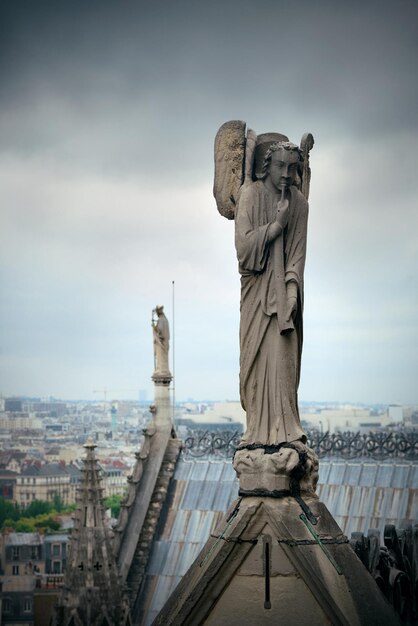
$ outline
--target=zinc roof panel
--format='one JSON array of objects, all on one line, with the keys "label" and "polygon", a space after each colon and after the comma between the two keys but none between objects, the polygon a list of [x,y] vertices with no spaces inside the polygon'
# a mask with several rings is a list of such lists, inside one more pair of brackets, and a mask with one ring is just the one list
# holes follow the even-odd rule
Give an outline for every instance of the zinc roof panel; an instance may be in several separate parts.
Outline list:
[{"label": "zinc roof panel", "polygon": [[164,569],[167,558],[170,543],[167,542],[155,541],[153,546],[150,560],[147,567],[147,574],[151,576],[160,575],[164,572]]},{"label": "zinc roof panel", "polygon": [[392,481],[394,466],[386,464],[379,464],[377,470],[376,481],[376,485],[380,487],[388,487],[392,485]]},{"label": "zinc roof panel", "polygon": [[412,489],[418,489],[418,464],[411,466],[411,469],[410,485]]},{"label": "zinc roof panel", "polygon": [[334,503],[333,509],[336,515],[345,516],[351,509],[351,502],[353,495],[353,490],[352,486],[348,485],[343,485],[336,490],[336,495]]},{"label": "zinc roof panel", "polygon": [[331,466],[329,462],[327,461],[321,461],[319,464],[319,483],[323,484],[328,482],[328,478],[330,471]]},{"label": "zinc roof panel", "polygon": [[338,487],[335,485],[331,485],[327,484],[322,487],[321,499],[326,503],[327,507],[333,510],[336,500],[338,496]]},{"label": "zinc roof panel", "polygon": [[208,473],[209,461],[207,460],[199,460],[195,462],[190,475],[190,481],[204,481],[206,477],[207,471]]},{"label": "zinc roof panel", "polygon": [[372,487],[375,483],[377,471],[377,466],[374,462],[373,464],[369,463],[364,463],[363,465],[361,474],[359,480],[359,485],[363,486]]},{"label": "zinc roof panel", "polygon": [[208,467],[208,472],[207,470],[206,480],[219,482],[224,466],[224,462],[222,461],[210,461]]},{"label": "zinc roof panel", "polygon": [[[352,509],[352,513],[357,514],[361,513],[364,518],[369,518],[373,510],[374,502],[373,504],[374,497],[373,488],[364,488],[356,489],[355,495],[353,499]],[[355,503],[356,501],[356,507],[354,503]]]},{"label": "zinc roof panel", "polygon": [[187,530],[186,541],[194,543],[204,543],[207,539],[210,533],[213,523],[214,515],[214,511],[192,511],[191,514]]},{"label": "zinc roof panel", "polygon": [[174,474],[174,479],[179,480],[188,480],[195,462],[187,460],[181,456],[177,463]]},{"label": "zinc roof panel", "polygon": [[204,481],[190,480],[187,485],[180,505],[181,509],[189,510],[193,510],[197,508],[197,503],[200,496],[200,493],[203,487]]},{"label": "zinc roof panel", "polygon": [[335,516],[334,518],[338,525],[340,527],[344,534],[346,534],[347,530],[348,520],[349,519],[347,515],[338,515],[340,516]]},{"label": "zinc roof panel", "polygon": [[210,481],[206,480],[203,484],[198,503],[196,508],[203,510],[213,510],[213,504],[216,492],[219,487],[219,483],[214,481]]},{"label": "zinc roof panel", "polygon": [[418,490],[413,490],[409,490],[407,508],[405,517],[409,520],[414,520],[414,523],[418,523]]},{"label": "zinc roof panel", "polygon": [[353,532],[364,532],[365,526],[365,518],[361,516],[355,515],[349,515],[347,522],[347,527],[345,531],[344,531],[346,535],[350,538]]},{"label": "zinc roof panel", "polygon": [[182,501],[188,483],[183,480],[172,480],[169,489],[167,500],[167,505],[169,506],[169,510],[174,512],[180,509],[180,505]]},{"label": "zinc roof panel", "polygon": [[345,468],[345,463],[330,463],[330,472],[327,480],[328,484],[338,485],[342,485]]},{"label": "zinc roof panel", "polygon": [[377,518],[384,518],[386,509],[388,505],[388,499],[389,493],[387,488],[377,487],[376,486],[372,513],[372,517]]},{"label": "zinc roof panel", "polygon": [[173,576],[169,575],[165,575],[163,576],[159,576],[152,599],[150,606],[149,613],[154,613],[154,618],[164,605],[165,601],[168,599],[171,589],[173,585]]},{"label": "zinc roof panel", "polygon": [[[152,590],[152,598],[146,624],[150,624],[160,609],[196,557],[223,514],[238,494],[238,482],[230,459],[220,460],[189,460],[179,459],[175,473],[178,482],[173,481],[171,486],[170,511],[165,518],[165,527],[159,531],[159,536],[166,538],[164,542],[156,540],[147,570],[148,574],[157,573],[159,586]],[[411,494],[411,490],[403,489],[405,482],[418,487],[418,467],[400,462],[396,468],[388,462],[382,464],[360,460],[346,461],[320,461],[320,483],[317,491],[320,498],[328,507],[345,534],[350,537],[353,531],[367,532],[369,527],[376,527],[383,531],[385,523],[399,524],[401,518],[418,519],[418,492]],[[400,486],[395,489],[389,485],[394,483]]]},{"label": "zinc roof panel", "polygon": [[358,485],[359,478],[361,473],[362,467],[361,463],[346,463],[346,469],[344,474],[343,483],[347,485]]},{"label": "zinc roof panel", "polygon": [[213,504],[213,511],[226,511],[234,498],[238,496],[238,483],[232,482],[223,482],[218,484],[218,487],[215,493]]},{"label": "zinc roof panel", "polygon": [[[380,513],[382,519],[387,519],[390,517],[398,517],[398,526],[401,518],[401,508],[405,511],[408,504],[407,499],[408,501],[409,492],[402,489],[395,489],[392,487],[388,487],[383,490],[384,494],[382,503],[382,507]],[[407,496],[406,502],[402,502],[404,492]]]},{"label": "zinc roof panel", "polygon": [[168,541],[178,541],[182,542],[186,540],[191,513],[191,510],[178,510],[175,516],[171,529],[168,533],[164,532],[164,536],[168,537]]},{"label": "zinc roof panel", "polygon": [[405,463],[401,465],[395,465],[393,473],[392,482],[392,486],[396,488],[405,488],[410,486],[410,480],[411,470],[412,466],[410,464],[406,465]]},{"label": "zinc roof panel", "polygon": [[232,461],[233,460],[229,459],[224,461],[223,471],[222,472],[221,477],[221,481],[224,482],[232,482],[237,481],[237,479],[235,471],[232,464]]},{"label": "zinc roof panel", "polygon": [[177,575],[177,564],[179,557],[181,551],[183,547],[183,542],[170,542],[164,567],[164,576],[172,576]]},{"label": "zinc roof panel", "polygon": [[180,580],[182,576],[184,576],[187,571],[196,558],[203,547],[205,542],[201,542],[197,543],[184,543],[178,559],[176,571],[178,580]]}]

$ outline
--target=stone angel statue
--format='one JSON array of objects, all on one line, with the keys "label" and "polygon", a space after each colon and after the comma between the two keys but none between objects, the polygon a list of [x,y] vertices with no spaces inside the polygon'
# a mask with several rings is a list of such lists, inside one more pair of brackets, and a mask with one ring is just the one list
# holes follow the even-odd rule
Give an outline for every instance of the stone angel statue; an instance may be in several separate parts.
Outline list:
[{"label": "stone angel statue", "polygon": [[267,446],[296,441],[306,442],[306,438],[300,423],[297,396],[300,372],[303,330],[302,322],[304,289],[303,280],[306,250],[309,184],[310,180],[309,154],[314,142],[312,135],[308,133],[303,136],[300,146],[290,143],[287,136],[276,133],[267,133],[258,136],[241,121],[231,121],[220,127],[215,140],[215,169],[214,194],[219,212],[226,218],[235,220],[235,243],[241,280],[240,356],[240,394],[242,406],[246,412],[247,428],[239,447]]},{"label": "stone angel statue", "polygon": [[170,338],[169,325],[167,318],[164,312],[164,307],[157,305],[152,314],[152,323],[154,350],[154,366],[155,368],[153,378],[163,378],[172,377],[169,368],[169,342]]}]

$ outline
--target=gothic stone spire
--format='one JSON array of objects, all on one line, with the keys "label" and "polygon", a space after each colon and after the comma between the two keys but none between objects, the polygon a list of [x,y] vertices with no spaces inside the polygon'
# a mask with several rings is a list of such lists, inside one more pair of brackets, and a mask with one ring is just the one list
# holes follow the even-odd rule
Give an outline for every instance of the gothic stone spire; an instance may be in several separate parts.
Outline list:
[{"label": "gothic stone spire", "polygon": [[127,597],[121,587],[119,575],[112,547],[111,536],[104,509],[100,474],[94,450],[96,446],[90,439],[84,446],[87,452],[82,473],[82,481],[79,490],[73,531],[71,536],[69,557],[64,580],[64,586],[59,600],[54,619],[54,626],[126,626],[130,625],[129,606]]}]

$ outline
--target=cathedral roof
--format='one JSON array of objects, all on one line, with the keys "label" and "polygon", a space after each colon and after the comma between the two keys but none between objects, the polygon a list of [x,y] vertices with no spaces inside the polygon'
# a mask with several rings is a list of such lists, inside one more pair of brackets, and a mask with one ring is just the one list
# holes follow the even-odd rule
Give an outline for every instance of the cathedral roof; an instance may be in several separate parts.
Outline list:
[{"label": "cathedral roof", "polygon": [[[209,457],[202,459],[189,459],[182,456],[178,461],[151,550],[141,594],[141,624],[150,625],[205,544],[208,538],[238,493],[238,483],[230,458],[215,460]],[[400,525],[404,521],[415,522],[418,518],[418,467],[410,462],[394,459],[384,462],[367,459],[346,460],[342,459],[322,459],[320,465],[320,475],[317,493],[347,536],[356,531],[366,532],[368,528],[376,528],[383,531],[386,524]]]}]

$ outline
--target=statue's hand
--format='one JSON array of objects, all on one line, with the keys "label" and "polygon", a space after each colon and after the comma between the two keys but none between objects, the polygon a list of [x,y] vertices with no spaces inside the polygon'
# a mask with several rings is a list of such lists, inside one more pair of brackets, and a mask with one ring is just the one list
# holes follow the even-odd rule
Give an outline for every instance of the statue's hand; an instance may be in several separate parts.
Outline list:
[{"label": "statue's hand", "polygon": [[281,200],[277,204],[276,220],[269,225],[269,241],[271,242],[282,233],[284,229],[287,225],[288,219],[288,215],[289,203],[287,199],[283,201]]},{"label": "statue's hand", "polygon": [[296,319],[295,318],[297,314],[297,297],[293,296],[291,296],[287,298],[287,320],[294,319]]},{"label": "statue's hand", "polygon": [[287,295],[287,320],[295,319],[297,314],[298,300],[298,290],[296,282],[292,280],[287,283],[286,287]]},{"label": "statue's hand", "polygon": [[287,199],[283,200],[279,200],[277,207],[276,221],[279,223],[282,230],[285,228],[288,222],[289,203]]}]

